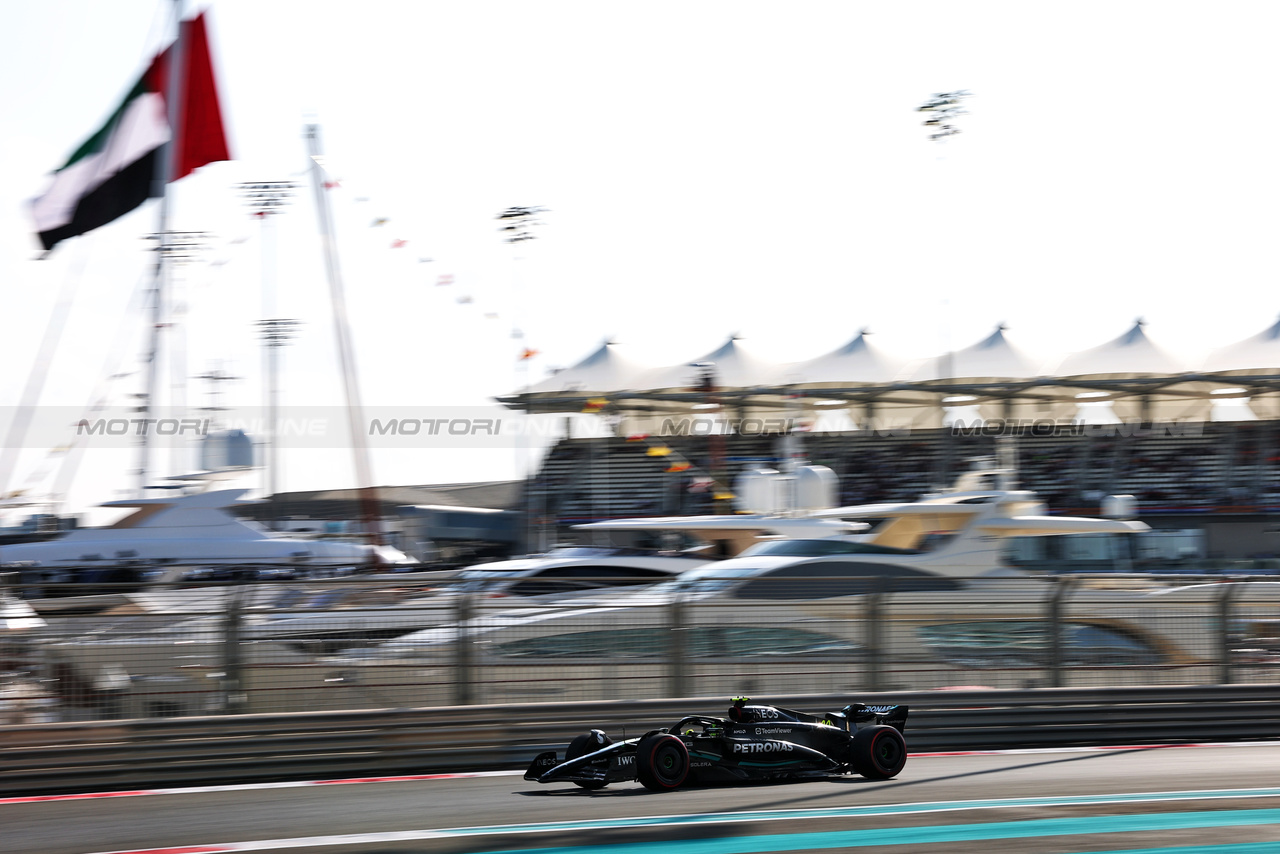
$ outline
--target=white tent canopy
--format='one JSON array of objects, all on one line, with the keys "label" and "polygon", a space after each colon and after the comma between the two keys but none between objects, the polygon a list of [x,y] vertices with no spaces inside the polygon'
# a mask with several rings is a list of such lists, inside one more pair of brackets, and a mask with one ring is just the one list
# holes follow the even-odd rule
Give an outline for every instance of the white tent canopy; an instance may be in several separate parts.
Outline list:
[{"label": "white tent canopy", "polygon": [[592,353],[571,367],[562,370],[524,390],[525,394],[584,393],[604,393],[632,387],[636,379],[646,372],[646,366],[623,355],[620,346],[607,339]]},{"label": "white tent canopy", "polygon": [[1005,334],[1006,327],[1001,323],[991,335],[964,349],[926,360],[910,373],[909,380],[916,382],[955,378],[983,378],[1024,379],[1038,376],[1042,361],[1029,355],[1009,341]]},{"label": "white tent canopy", "polygon": [[1096,347],[1067,356],[1053,373],[1061,377],[1102,376],[1123,377],[1146,375],[1172,375],[1186,372],[1187,366],[1153,342],[1144,332],[1145,322],[1138,318],[1129,330],[1117,338]]},{"label": "white tent canopy", "polygon": [[884,384],[896,381],[905,363],[903,359],[887,354],[867,340],[868,331],[864,329],[842,347],[813,359],[792,364],[785,369],[788,382],[800,384],[830,384],[841,385],[865,383]]},{"label": "white tent canopy", "polygon": [[[837,412],[830,407],[844,406],[855,423],[937,427],[956,415],[981,419],[1120,421],[1201,420],[1232,400],[1264,418],[1280,418],[1280,321],[1251,337],[1214,352],[1199,375],[1190,373],[1186,364],[1149,339],[1139,319],[1121,337],[1073,354],[1051,371],[1007,338],[1003,325],[975,344],[942,357],[906,363],[871,346],[864,330],[839,349],[804,361],[782,365],[757,357],[734,335],[710,353],[675,365],[651,368],[627,356],[619,346],[607,341],[579,363],[512,395],[498,399],[509,407],[534,411],[580,411],[588,398],[605,397],[614,413],[651,419],[691,413],[703,417],[718,406],[726,419],[802,414],[807,417]],[[720,400],[708,403],[709,385]]]},{"label": "white tent canopy", "polygon": [[786,367],[757,357],[739,343],[741,339],[736,335],[714,350],[698,358],[672,366],[657,369],[640,377],[632,388],[636,390],[689,389],[698,387],[707,371],[711,372],[716,388],[748,388],[766,386],[782,382]]},{"label": "white tent canopy", "polygon": [[1241,341],[1213,351],[1206,360],[1202,368],[1203,372],[1210,373],[1248,371],[1263,371],[1280,372],[1280,320],[1277,321],[1262,331]]}]

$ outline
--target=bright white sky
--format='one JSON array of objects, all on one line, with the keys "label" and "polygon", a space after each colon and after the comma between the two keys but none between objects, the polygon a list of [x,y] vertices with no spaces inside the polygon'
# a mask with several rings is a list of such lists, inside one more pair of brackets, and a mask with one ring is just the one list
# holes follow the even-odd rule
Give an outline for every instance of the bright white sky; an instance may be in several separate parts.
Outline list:
[{"label": "bright white sky", "polygon": [[[318,118],[340,190],[332,195],[366,404],[477,404],[577,361],[609,336],[664,364],[694,359],[737,331],[761,355],[786,360],[819,356],[869,326],[881,348],[923,357],[972,344],[1004,321],[1012,342],[1041,355],[1095,346],[1120,334],[1141,315],[1153,340],[1190,359],[1259,331],[1275,319],[1273,252],[1280,112],[1274,106],[1276,8],[1268,4],[947,2],[572,2],[215,0],[209,7],[215,61],[235,162],[211,165],[176,186],[174,228],[214,233],[207,263],[185,273],[185,374],[222,366],[246,378],[226,393],[230,403],[258,404],[262,371],[250,323],[262,316],[260,234],[233,190],[238,181],[304,178],[303,122]],[[151,205],[40,262],[24,204],[112,108],[166,38],[167,0],[0,0],[1,139],[0,265],[8,368],[0,377],[0,408],[16,404],[59,290],[77,263],[86,269],[42,403],[80,406],[89,398],[148,260],[140,237],[157,227]],[[276,222],[279,313],[307,324],[284,356],[284,402],[295,406],[342,400],[310,186]],[[447,482],[512,476],[519,454],[505,450],[374,458],[379,483]],[[960,137],[932,144],[914,108],[933,91],[971,89]],[[106,453],[84,464],[71,509],[120,495],[133,454]],[[283,489],[350,486],[351,462],[337,453],[286,460]],[[512,204],[548,207],[538,238],[515,263],[493,217]],[[142,321],[130,317],[123,369],[138,371]],[[513,325],[540,354],[519,374]],[[14,487],[38,465],[41,452],[25,454]],[[117,382],[118,398],[141,387],[138,374]],[[202,383],[190,383],[188,400],[208,402]]]}]

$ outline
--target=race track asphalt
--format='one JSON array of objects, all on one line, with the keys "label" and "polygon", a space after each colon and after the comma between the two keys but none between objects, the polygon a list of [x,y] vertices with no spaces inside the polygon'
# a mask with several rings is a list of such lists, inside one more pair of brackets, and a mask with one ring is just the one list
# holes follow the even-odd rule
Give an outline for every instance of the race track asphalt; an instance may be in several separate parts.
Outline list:
[{"label": "race track asphalt", "polygon": [[683,852],[731,854],[759,851],[935,852],[942,854],[1125,852],[1280,854],[1280,743],[912,756],[900,778],[875,782],[856,777],[766,785],[718,786],[652,794],[636,784],[618,784],[594,793],[568,785],[542,786],[512,774],[389,782],[298,784],[169,791],[133,796],[0,802],[0,849],[9,854],[78,854],[165,849],[168,854],[201,854],[237,850],[285,850],[331,854],[407,854],[411,852],[491,852],[534,849],[576,854]]}]

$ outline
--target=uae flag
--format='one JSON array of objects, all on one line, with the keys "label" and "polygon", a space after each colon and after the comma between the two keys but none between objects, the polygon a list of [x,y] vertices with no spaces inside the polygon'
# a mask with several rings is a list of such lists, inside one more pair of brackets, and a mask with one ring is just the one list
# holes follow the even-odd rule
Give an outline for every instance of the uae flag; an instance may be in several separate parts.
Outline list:
[{"label": "uae flag", "polygon": [[[169,127],[165,99],[173,45],[157,56],[101,129],[88,138],[54,175],[49,191],[31,203],[41,244],[48,250],[62,240],[89,232],[137,208],[145,199],[161,195],[164,183],[182,178],[206,163],[230,159],[219,107],[203,14],[183,23],[182,80],[176,136]],[[163,183],[157,180],[162,149],[173,138],[175,145],[172,171]]]}]

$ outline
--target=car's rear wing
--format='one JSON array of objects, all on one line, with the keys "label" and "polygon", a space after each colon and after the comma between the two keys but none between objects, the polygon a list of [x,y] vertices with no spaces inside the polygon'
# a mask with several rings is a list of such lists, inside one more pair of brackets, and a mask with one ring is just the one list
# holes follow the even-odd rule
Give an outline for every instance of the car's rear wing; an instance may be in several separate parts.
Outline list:
[{"label": "car's rear wing", "polygon": [[908,705],[869,705],[858,703],[847,705],[840,713],[848,721],[850,733],[866,726],[879,725],[887,725],[896,728],[900,733],[904,732],[909,709]]}]

